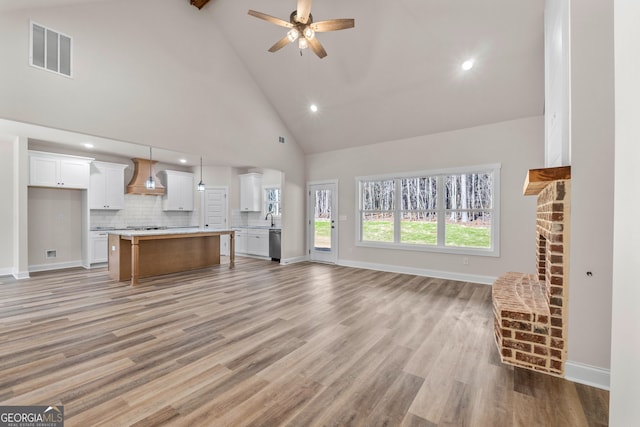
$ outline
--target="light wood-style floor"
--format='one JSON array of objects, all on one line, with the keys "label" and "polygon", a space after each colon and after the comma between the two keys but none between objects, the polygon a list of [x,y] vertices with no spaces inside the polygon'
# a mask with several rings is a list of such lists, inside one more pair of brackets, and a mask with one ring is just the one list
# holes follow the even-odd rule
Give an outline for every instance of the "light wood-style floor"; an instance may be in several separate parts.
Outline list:
[{"label": "light wood-style floor", "polygon": [[0,405],[64,405],[66,426],[318,426],[593,426],[608,424],[608,392],[500,364],[492,335],[491,286],[310,263],[284,265],[241,257],[231,271],[224,265],[211,269],[144,280],[139,288],[109,280],[106,269],[87,270],[79,269],[35,274],[24,282],[0,276]]}]

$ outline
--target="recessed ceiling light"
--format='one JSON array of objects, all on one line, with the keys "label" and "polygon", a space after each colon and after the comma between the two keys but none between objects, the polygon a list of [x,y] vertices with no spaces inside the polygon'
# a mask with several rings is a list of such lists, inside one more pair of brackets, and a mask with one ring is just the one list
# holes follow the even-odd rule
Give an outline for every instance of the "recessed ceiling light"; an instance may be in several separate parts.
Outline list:
[{"label": "recessed ceiling light", "polygon": [[185,159],[179,159],[180,163],[184,163],[183,164],[187,162],[187,160]]},{"label": "recessed ceiling light", "polygon": [[315,104],[311,104],[309,108],[310,108],[310,111],[314,112],[314,113],[318,111],[318,106]]},{"label": "recessed ceiling light", "polygon": [[462,69],[466,71],[470,70],[474,65],[474,61],[471,59],[464,61],[461,66]]},{"label": "recessed ceiling light", "polygon": [[84,143],[84,145],[83,143],[84,147],[89,149],[94,148],[94,145],[91,143]]}]

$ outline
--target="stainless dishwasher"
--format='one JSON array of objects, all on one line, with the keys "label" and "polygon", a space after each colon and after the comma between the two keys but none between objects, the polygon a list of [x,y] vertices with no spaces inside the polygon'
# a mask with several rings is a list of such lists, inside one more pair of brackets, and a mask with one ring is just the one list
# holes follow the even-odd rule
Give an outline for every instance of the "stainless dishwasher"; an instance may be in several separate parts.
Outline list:
[{"label": "stainless dishwasher", "polygon": [[281,255],[281,229],[269,229],[269,256],[272,261],[280,261]]}]

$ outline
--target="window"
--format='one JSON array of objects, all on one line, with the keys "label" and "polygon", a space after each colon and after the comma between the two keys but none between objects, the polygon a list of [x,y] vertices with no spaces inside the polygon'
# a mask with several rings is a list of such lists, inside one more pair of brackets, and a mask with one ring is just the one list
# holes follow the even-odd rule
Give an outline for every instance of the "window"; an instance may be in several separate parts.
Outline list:
[{"label": "window", "polygon": [[264,190],[265,197],[264,198],[265,203],[264,210],[265,213],[271,213],[275,216],[281,216],[281,189],[278,187],[265,187]]},{"label": "window", "polygon": [[487,165],[470,168],[422,172],[408,175],[357,178],[359,218],[357,245],[495,256],[499,255],[499,165]]},{"label": "window", "polygon": [[30,65],[59,74],[69,77],[71,77],[72,45],[72,39],[68,36],[35,23],[31,21],[30,26]]}]

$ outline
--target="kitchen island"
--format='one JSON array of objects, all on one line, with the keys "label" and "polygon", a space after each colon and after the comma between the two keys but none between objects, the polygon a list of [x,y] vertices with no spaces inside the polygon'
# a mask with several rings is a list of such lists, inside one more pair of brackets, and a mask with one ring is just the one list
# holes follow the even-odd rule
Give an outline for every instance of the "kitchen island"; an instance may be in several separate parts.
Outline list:
[{"label": "kitchen island", "polygon": [[204,228],[176,228],[174,229],[148,230],[115,230],[109,232],[108,270],[111,279],[119,281],[131,281],[132,286],[139,284],[139,279],[160,275],[204,268],[220,264],[220,237],[224,235],[230,235],[230,268],[234,268],[235,242],[233,230],[215,230]]}]

